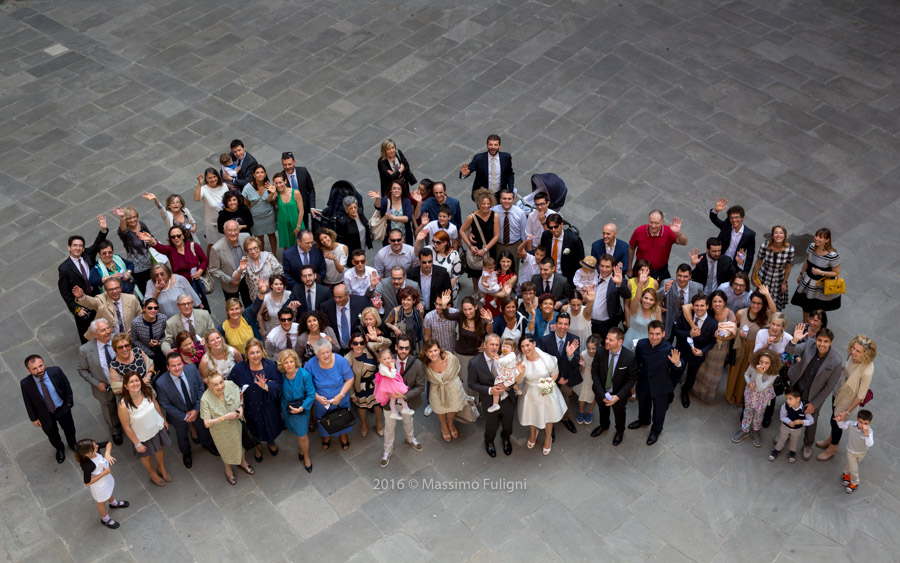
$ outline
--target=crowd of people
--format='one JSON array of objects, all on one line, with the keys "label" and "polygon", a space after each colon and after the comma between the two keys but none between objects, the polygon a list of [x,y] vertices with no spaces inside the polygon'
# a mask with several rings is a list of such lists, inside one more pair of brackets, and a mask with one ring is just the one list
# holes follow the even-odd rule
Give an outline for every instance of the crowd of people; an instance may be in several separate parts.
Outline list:
[{"label": "crowd of people", "polygon": [[[745,209],[720,197],[709,210],[712,235],[681,264],[669,261],[673,246],[689,244],[682,220],[655,210],[623,240],[615,223],[602,226],[602,237],[587,247],[547,191],[537,190],[526,205],[518,204],[511,155],[500,151],[500,137],[489,135],[486,150],[460,167],[459,178],[475,175],[471,195],[476,210],[465,216],[443,181],[417,180],[406,157],[389,138],[382,144],[377,166],[381,191],[370,191],[374,213],[366,218],[363,196],[352,189],[327,216],[317,206],[312,176],[286,151],[272,179],[239,139],[199,176],[193,199],[204,208],[192,214],[180,194],[143,196],[158,208],[166,237],[158,239],[133,207],[116,207],[118,249],[102,213],[91,245],[78,233],[68,237],[68,256],[59,267],[59,292],[74,318],[80,343],[77,371],[98,402],[112,442],[75,439],[72,390],[64,371],[31,354],[21,386],[29,418],[46,433],[61,464],[66,454],[59,427],[80,462],[104,525],[117,528],[106,509],[129,506],[113,496],[111,448],[127,441],[154,485],[163,487],[172,480],[164,461],[172,429],[184,466],[192,468],[192,441],[222,460],[226,482],[236,485],[234,466],[253,476],[247,453],[257,462],[279,453],[277,439],[285,429],[297,438],[304,471],[314,470],[310,434],[319,434],[322,450],[351,448],[351,434],[366,438],[372,429],[384,441],[380,467],[390,464],[398,421],[411,450],[420,452],[413,415],[437,416],[442,441],[458,440],[458,423],[483,419],[485,454],[495,458],[498,430],[504,454],[511,455],[514,421],[529,429],[525,447],[550,456],[558,427],[575,434],[583,424],[594,438],[613,428],[613,446],[647,425],[646,443],[652,447],[663,433],[667,411],[676,398],[686,410],[694,399],[712,403],[721,394],[741,421],[732,440],[762,447],[762,429],[768,427],[783,394],[771,462],[787,447],[789,460],[834,457],[845,429],[848,434],[842,484],[850,494],[859,486],[858,464],[872,443],[871,411],[859,408],[870,400],[876,345],[867,335],[854,336],[843,355],[828,324],[828,314],[841,306],[841,260],[827,228],[817,230],[790,293],[794,249],[784,225],[764,226],[772,235],[761,241],[745,221]],[[816,428],[823,410],[831,425],[830,436],[816,442]],[[789,301],[803,310],[792,331],[784,311]],[[223,291],[224,311],[211,311],[209,293]],[[637,413],[628,424],[625,410],[634,401]]]}]

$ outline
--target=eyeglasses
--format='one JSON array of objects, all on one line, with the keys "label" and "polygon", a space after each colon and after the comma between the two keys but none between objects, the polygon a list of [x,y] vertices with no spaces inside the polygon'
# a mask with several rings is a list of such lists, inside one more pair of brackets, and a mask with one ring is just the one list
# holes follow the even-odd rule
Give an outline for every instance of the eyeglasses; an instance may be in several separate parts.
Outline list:
[{"label": "eyeglasses", "polygon": [[536,201],[535,204],[535,206],[540,207],[544,207],[548,205],[549,204],[545,201]]},{"label": "eyeglasses", "polygon": [[389,242],[392,243],[400,243],[404,240],[402,238],[400,239],[389,239]]},{"label": "eyeglasses", "polygon": [[401,278],[393,277],[390,279],[394,282],[403,282],[404,280],[404,278],[400,277]]},{"label": "eyeglasses", "polygon": [[123,344],[116,346],[117,351],[118,350],[124,350],[132,348],[133,347],[129,344]]},{"label": "eyeglasses", "polygon": [[281,156],[282,159],[293,159],[294,157],[293,153],[291,152],[283,152]]},{"label": "eyeglasses", "polygon": [[181,239],[183,238],[183,235],[181,234],[173,234],[168,237],[172,240]]},{"label": "eyeglasses", "polygon": [[193,305],[193,301],[189,302],[177,303],[178,307],[192,307]]}]

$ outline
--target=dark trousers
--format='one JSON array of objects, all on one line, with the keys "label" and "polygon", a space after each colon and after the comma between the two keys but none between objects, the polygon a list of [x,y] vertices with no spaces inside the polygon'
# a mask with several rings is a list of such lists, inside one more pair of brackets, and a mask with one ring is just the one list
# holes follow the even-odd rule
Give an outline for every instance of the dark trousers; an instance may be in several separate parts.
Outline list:
[{"label": "dark trousers", "polygon": [[663,430],[665,418],[669,402],[668,394],[662,395],[655,397],[650,397],[649,389],[638,389],[637,395],[638,399],[639,411],[638,420],[643,424],[650,424],[652,421],[651,433],[659,434]]},{"label": "dark trousers", "polygon": [[[135,287],[141,290],[142,293],[145,290],[147,283],[150,279],[150,268],[141,272],[133,272],[133,276],[135,283]],[[152,297],[152,295],[145,295],[144,298]]]},{"label": "dark trousers", "polygon": [[[204,285],[202,281],[198,279],[193,281],[193,278],[190,282],[191,286],[198,295],[204,308],[207,312],[211,311]],[[249,297],[249,291],[248,294]]]},{"label": "dark trousers", "polygon": [[55,449],[60,450],[65,449],[59,431],[59,427],[61,426],[66,437],[66,443],[73,448],[77,440],[74,422],[70,407],[66,406],[61,406],[54,411],[51,415],[53,422],[52,424],[42,424],[41,428]]},{"label": "dark trousers", "polygon": [[173,421],[172,417],[167,417],[170,425],[175,428],[177,443],[182,454],[187,454],[191,452],[190,435],[190,429],[189,425],[192,424],[197,432],[198,439],[201,445],[206,448],[210,448],[213,444],[209,431],[199,417],[192,423],[188,423],[183,420],[177,421]]},{"label": "dark trousers", "polygon": [[90,324],[95,318],[95,313],[93,310],[85,309],[88,313],[83,317],[77,314],[73,314],[79,338],[82,344],[87,343],[88,339],[84,336],[90,328]]},{"label": "dark trousers", "polygon": [[672,277],[670,273],[667,265],[662,268],[653,270],[652,268],[649,276],[655,279],[660,283],[663,281]]},{"label": "dark trousers", "polygon": [[513,428],[513,424],[516,414],[516,407],[511,397],[507,398],[499,402],[500,410],[495,412],[488,412],[484,402],[482,402],[482,408],[484,412],[485,424],[485,432],[484,436],[485,442],[494,442],[497,432],[499,426],[501,429],[501,440],[508,441],[511,436]]},{"label": "dark trousers", "polygon": [[603,400],[603,394],[596,395],[599,408],[599,423],[602,428],[610,428],[610,410],[613,414],[615,419],[615,428],[616,432],[624,432],[626,425],[626,407],[628,400],[620,398],[612,407],[606,406]]},{"label": "dark trousers", "polygon": [[696,380],[696,376],[700,368],[705,360],[705,356],[698,360],[689,360],[687,364],[686,374],[684,382],[682,383],[681,390],[682,395],[685,395],[690,392]]},{"label": "dark trousers", "polygon": [[838,445],[842,437],[843,430],[838,426],[837,422],[833,418],[837,413],[834,407],[834,400],[832,397],[832,416],[830,420],[831,430],[831,441],[832,445]]},{"label": "dark trousers", "polygon": [[239,298],[241,301],[244,307],[249,307],[252,303],[250,296],[249,289],[246,282],[246,279],[242,278],[239,285],[238,292],[232,293],[223,290],[224,297],[226,301],[231,298]]},{"label": "dark trousers", "polygon": [[602,343],[611,327],[618,326],[619,322],[618,318],[610,319],[606,321],[602,321],[591,319],[591,328],[592,334],[599,336]]}]

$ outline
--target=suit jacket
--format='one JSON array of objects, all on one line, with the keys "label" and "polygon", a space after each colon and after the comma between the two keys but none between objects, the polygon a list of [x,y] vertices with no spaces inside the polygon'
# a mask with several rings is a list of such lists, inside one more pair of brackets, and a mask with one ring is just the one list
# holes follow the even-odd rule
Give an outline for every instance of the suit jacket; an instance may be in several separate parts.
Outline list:
[{"label": "suit jacket", "polygon": [[[566,386],[573,387],[581,383],[583,379],[580,369],[580,352],[576,350],[571,360],[564,354],[559,355],[555,331],[541,338],[538,344],[538,348],[550,355],[558,359],[559,377],[567,380]],[[567,332],[565,339],[566,345],[579,338],[570,332]]]},{"label": "suit jacket", "polygon": [[[569,230],[564,230],[562,246],[558,251],[562,253],[560,260],[560,267],[563,275],[570,281],[574,278],[574,275],[580,267],[580,262],[585,256],[583,243],[581,238],[573,232]],[[551,231],[544,231],[539,244],[546,247],[548,252],[548,256],[551,256],[553,241],[553,237]],[[569,250],[567,255],[565,250]]]},{"label": "suit jacket", "polygon": [[415,409],[422,404],[423,394],[425,390],[427,378],[425,374],[424,365],[416,356],[411,355],[407,357],[403,376],[403,380],[409,389],[405,395],[407,402],[410,408]]},{"label": "suit jacket", "polygon": [[389,162],[383,158],[378,158],[377,165],[380,181],[382,198],[390,193],[390,187],[393,181],[402,178],[411,187],[417,185],[417,180],[411,170],[410,164],[401,151],[397,148],[397,159],[403,166],[405,170],[401,173],[397,173],[392,170]]},{"label": "suit jacket", "polygon": [[[566,288],[568,281],[565,277],[554,273],[551,285],[551,293],[556,300],[564,303],[567,302],[566,295]],[[539,296],[544,293],[544,281],[540,274],[534,274],[531,280],[537,288],[536,295]]]},{"label": "suit jacket", "polygon": [[[306,229],[312,231],[313,229],[311,219],[311,210],[316,204],[316,199],[314,183],[307,169],[303,167],[295,165],[294,170],[296,176],[297,184],[296,189],[300,192],[304,207],[304,216],[303,220]],[[290,177],[286,171],[282,170],[288,178],[288,182],[290,185]]]},{"label": "suit jacket", "polygon": [[[637,381],[638,365],[635,353],[623,346],[620,351],[618,359],[612,377],[612,394],[618,396],[620,401],[626,401],[630,398],[631,390]],[[592,386],[598,401],[604,397],[607,390],[605,386],[607,378],[609,362],[609,351],[603,348],[598,350],[594,357],[591,367]]]},{"label": "suit jacket", "polygon": [[[291,292],[289,301],[298,300],[301,305],[295,311],[295,316],[298,317],[307,311],[306,300],[306,287],[303,283],[298,283]],[[314,305],[315,310],[320,310],[323,304],[332,299],[332,292],[327,286],[317,283],[315,285]]]},{"label": "suit jacket", "polygon": [[[831,349],[819,368],[809,388],[808,402],[813,404],[818,411],[822,408],[827,398],[835,388],[841,376],[843,367],[841,357],[832,344]],[[796,345],[790,344],[785,348],[787,352],[801,355],[801,360],[792,366],[787,373],[791,383],[796,383],[801,377],[814,357],[818,354],[815,339],[812,335],[806,341]]]},{"label": "suit jacket", "polygon": [[372,248],[372,239],[371,230],[369,226],[368,219],[360,211],[359,218],[365,230],[365,248],[361,246],[359,234],[359,228],[355,220],[346,215],[338,217],[336,225],[336,232],[338,242],[347,246],[347,256],[349,257],[354,250],[360,249],[364,250]]},{"label": "suit jacket", "polygon": [[[474,170],[475,178],[472,188],[472,193],[481,188],[489,189],[490,181],[488,167],[488,152],[476,153],[468,165],[469,171],[469,176]],[[500,167],[500,183],[499,188],[495,194],[503,189],[514,189],[514,173],[511,161],[511,154],[504,152],[498,152]],[[461,170],[458,176],[462,179],[463,177]]]},{"label": "suit jacket", "polygon": [[[299,247],[295,244],[288,248],[284,251],[282,260],[284,273],[292,290],[297,284],[302,285],[300,274],[301,267],[303,266],[301,259]],[[322,282],[325,276],[326,270],[325,258],[321,250],[313,246],[309,253],[309,264],[316,270],[317,282]]]},{"label": "suit jacket", "polygon": [[[743,228],[744,230],[738,245],[738,249],[743,248],[746,252],[746,258],[742,269],[745,273],[749,273],[753,265],[753,261],[756,248],[756,233],[744,224]],[[719,228],[720,232],[717,237],[723,245],[723,254],[729,248],[731,241],[731,233],[733,229],[729,221],[720,219],[714,211],[710,210],[709,215],[711,222]],[[737,269],[736,262],[734,267]]]},{"label": "suit jacket", "polygon": [[[252,180],[252,171],[258,162],[250,153],[245,150],[245,154],[239,170],[236,177],[231,182],[234,186],[240,190],[249,182]],[[230,152],[233,162],[237,162],[237,159],[232,151]]]},{"label": "suit jacket", "polygon": [[678,366],[676,366],[668,359],[672,346],[668,341],[664,340],[657,346],[653,347],[648,339],[640,339],[635,349],[635,355],[638,365],[638,386],[646,388],[638,392],[648,392],[651,398],[655,398],[672,393],[680,379],[686,365],[683,354]]},{"label": "suit jacket", "polygon": [[[91,340],[79,347],[79,356],[77,366],[77,371],[82,378],[93,387],[97,387],[101,382],[109,386],[109,381],[100,361],[100,358],[96,340]],[[114,357],[114,350],[109,353]]]},{"label": "suit jacket", "polygon": [[[614,261],[613,264],[614,266],[619,263],[623,263],[623,271],[627,269],[629,260],[629,247],[627,241],[617,238],[616,241],[613,256]],[[591,249],[591,254],[598,262],[598,268],[600,257],[606,254],[606,247],[602,238],[593,243]]]},{"label": "suit jacket", "polygon": [[[677,319],[682,317],[682,312],[678,305],[679,299],[677,283],[672,279],[672,285],[669,290],[665,295],[664,305],[666,309],[663,319],[665,330],[666,338],[672,336],[674,324]],[[695,281],[691,280],[688,285],[688,294],[686,303],[690,303],[690,298],[695,295],[703,292],[703,286]],[[660,287],[664,288],[668,280],[664,280]]]},{"label": "suit jacket", "polygon": [[[732,277],[737,271],[736,263],[729,257],[723,253],[718,260],[716,270],[717,286],[730,281]],[[707,253],[701,254],[701,260],[692,271],[692,280],[698,283],[705,288],[709,275],[709,262],[707,258]]]},{"label": "suit jacket", "polygon": [[[71,257],[67,256],[65,261],[58,266],[58,290],[65,303],[70,312],[74,313],[78,305],[72,292],[72,288],[77,285],[87,292],[84,278],[76,265],[72,262]],[[100,231],[91,245],[84,250],[82,256],[87,265],[87,275],[89,276],[96,263],[96,257],[99,243],[106,239],[108,231]],[[99,295],[101,287],[92,287],[91,296]]]},{"label": "suit jacket", "polygon": [[[468,366],[467,383],[470,390],[478,395],[484,412],[493,404],[493,399],[489,392],[491,387],[493,387],[495,378],[488,365],[483,353],[478,353],[470,359]],[[508,396],[506,400],[510,400],[515,407],[517,401],[517,396],[512,392],[508,392]]]},{"label": "suit jacket", "polygon": [[682,359],[689,364],[700,364],[705,360],[706,354],[716,345],[716,332],[718,328],[718,323],[710,310],[700,328],[701,334],[693,338],[694,347],[702,351],[702,356],[695,356],[687,340],[690,335],[690,326],[686,318],[682,315],[676,322],[674,326],[675,335],[678,337],[677,348],[681,354]]},{"label": "suit jacket", "polygon": [[[232,274],[238,269],[239,264],[235,264],[228,240],[223,237],[213,244],[209,257],[209,269],[210,273],[221,285],[224,291],[230,293],[237,293],[240,284],[240,280],[235,284],[232,278]],[[238,237],[238,245],[243,246],[244,241],[251,235],[248,233],[240,233]]]},{"label": "suit jacket", "polygon": [[[181,313],[166,320],[165,335],[163,341],[161,341],[161,347],[163,354],[167,354],[174,345],[175,338],[179,332],[184,330]],[[194,326],[196,335],[206,338],[205,337],[207,331],[216,328],[215,322],[209,312],[199,309],[193,309]]]},{"label": "suit jacket", "polygon": [[180,388],[177,388],[172,380],[168,371],[165,372],[158,377],[156,382],[157,398],[160,405],[166,413],[166,418],[170,424],[183,423],[188,411],[193,410],[200,411],[200,400],[205,388],[198,370],[194,365],[185,364],[182,374],[190,395],[190,403],[186,403],[182,397]]},{"label": "suit jacket", "polygon": [[[116,323],[116,310],[115,306],[107,293],[103,293],[96,297],[86,295],[76,302],[81,305],[96,312],[96,319],[106,319],[115,333]],[[125,332],[130,332],[133,319],[142,314],[141,302],[133,295],[122,292],[120,298],[122,309]],[[88,330],[84,335],[89,341],[94,338],[93,334]]]},{"label": "suit jacket", "polygon": [[[397,290],[395,290],[389,277],[386,277],[377,284],[374,290],[370,289],[366,291],[366,298],[370,299],[376,293],[380,293],[382,300],[382,308],[385,314],[399,305],[397,297]],[[420,292],[420,287],[418,283],[407,278],[404,286]]]},{"label": "suit jacket", "polygon": [[[452,290],[452,285],[450,275],[444,267],[439,266],[432,264],[432,274],[431,278],[429,299],[430,303],[424,303],[426,313],[434,309],[434,301],[445,291]],[[421,266],[411,267],[407,272],[408,279],[416,282],[419,287],[421,292],[421,285],[419,284],[421,277]]]},{"label": "suit jacket", "polygon": [[[363,309],[370,306],[370,301],[364,297],[350,294],[349,297],[350,317],[349,321],[351,333],[357,330],[360,322],[359,316]],[[336,335],[340,338],[340,327],[338,322],[337,309],[337,305],[333,298],[324,303],[321,308],[328,316],[330,325],[333,329]],[[350,335],[347,335],[348,343]]]},{"label": "suit jacket", "polygon": [[[632,297],[627,277],[623,273],[623,279],[621,284],[617,285],[612,282],[612,278],[605,284],[606,288],[606,302],[608,318],[612,321],[616,321],[616,325],[624,316],[624,312],[622,299],[628,299]],[[601,287],[598,285],[595,292]]]},{"label": "suit jacket", "polygon": [[[26,410],[31,421],[39,420],[42,425],[55,425],[52,414],[47,408],[34,377],[29,374],[19,382]],[[55,391],[63,401],[63,405],[58,409],[70,408],[74,405],[73,393],[67,377],[59,367],[47,366],[46,372]]]}]

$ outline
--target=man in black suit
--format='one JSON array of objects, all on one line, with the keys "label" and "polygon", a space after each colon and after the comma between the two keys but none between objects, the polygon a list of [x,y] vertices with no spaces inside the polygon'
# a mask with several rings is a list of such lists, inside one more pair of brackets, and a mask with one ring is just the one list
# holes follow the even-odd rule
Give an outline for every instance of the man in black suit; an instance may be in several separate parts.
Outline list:
[{"label": "man in black suit", "polygon": [[[468,365],[468,388],[479,396],[485,421],[485,429],[484,436],[486,453],[492,457],[496,457],[496,451],[494,443],[498,428],[501,428],[504,455],[511,455],[512,447],[510,439],[513,429],[513,422],[516,416],[517,397],[514,393],[502,384],[494,384],[497,374],[500,345],[500,337],[496,334],[490,333],[485,336],[483,353],[478,354],[471,359]],[[500,395],[499,410],[494,412],[487,412],[493,403],[492,395]]]},{"label": "man in black suit", "polygon": [[322,304],[321,308],[329,317],[330,325],[338,338],[339,350],[340,355],[344,355],[350,351],[351,336],[359,323],[359,316],[363,309],[370,305],[370,301],[364,297],[350,294],[349,290],[345,284],[341,283],[334,287],[332,299]]},{"label": "man in black suit", "polygon": [[681,360],[681,354],[669,342],[664,340],[665,334],[662,322],[658,320],[652,320],[648,325],[648,338],[639,340],[635,348],[635,356],[638,364],[637,393],[639,408],[638,419],[628,425],[628,429],[636,429],[651,424],[651,409],[652,411],[652,425],[647,441],[647,445],[655,444],[663,428],[670,397],[684,369],[684,364]]},{"label": "man in black suit", "polygon": [[86,295],[97,296],[100,292],[101,287],[92,287],[88,280],[92,269],[95,265],[99,243],[106,240],[108,232],[105,215],[100,214],[97,218],[99,231],[91,246],[85,248],[85,239],[80,235],[71,235],[67,242],[69,255],[65,261],[58,266],[58,290],[67,307],[74,317],[81,344],[85,344],[88,340],[85,335],[89,329],[91,321],[96,317],[94,311],[78,305],[72,292],[73,287],[77,286],[81,287]]},{"label": "man in black suit", "polygon": [[303,221],[307,229],[312,230],[312,219],[313,215],[312,210],[316,204],[316,199],[314,183],[308,171],[305,167],[297,167],[293,152],[282,152],[281,159],[284,174],[288,177],[288,182],[292,188],[300,191],[304,207],[304,216]]},{"label": "man in black suit", "polygon": [[712,237],[707,240],[706,245],[707,252],[702,254],[695,248],[690,252],[692,272],[691,279],[703,286],[704,292],[708,295],[717,289],[720,284],[729,282],[737,270],[732,259],[722,253],[722,244],[718,238]]},{"label": "man in black suit", "polygon": [[728,223],[718,218],[718,214],[727,206],[728,200],[724,198],[718,198],[715,207],[709,211],[710,221],[721,230],[717,238],[721,241],[724,254],[732,259],[745,273],[749,273],[753,265],[753,260],[756,248],[756,233],[744,224],[745,211],[742,206],[737,205],[729,207],[726,212]]},{"label": "man in black suit", "polygon": [[41,428],[56,451],[56,461],[61,464],[65,459],[65,448],[61,439],[57,424],[63,428],[68,446],[74,450],[76,439],[76,432],[71,410],[74,403],[72,389],[64,372],[58,367],[45,367],[40,355],[29,355],[23,363],[30,374],[20,381],[21,390],[27,413],[34,426]]},{"label": "man in black suit", "polygon": [[326,271],[326,267],[324,255],[319,249],[314,246],[314,240],[312,232],[308,230],[302,230],[297,236],[297,244],[284,250],[282,260],[284,273],[292,290],[300,281],[299,274],[302,266],[309,265],[313,266],[318,282],[323,281]]},{"label": "man in black suit", "polygon": [[514,175],[510,153],[500,152],[501,140],[497,134],[490,134],[487,139],[487,151],[473,156],[472,161],[461,166],[459,178],[467,178],[474,170],[475,178],[472,188],[473,198],[476,190],[482,188],[487,189],[496,195],[503,189],[514,190]]},{"label": "man in black suit", "polygon": [[239,192],[249,182],[252,180],[252,172],[255,168],[257,164],[257,160],[247,152],[242,141],[238,139],[233,139],[230,144],[230,155],[237,169],[236,176],[232,177],[224,172],[224,180],[235,187]]},{"label": "man in black suit", "polygon": [[716,332],[718,324],[713,315],[708,314],[709,302],[708,296],[704,294],[697,294],[691,300],[693,307],[693,322],[683,316],[676,321],[674,328],[678,340],[677,347],[687,364],[687,371],[685,379],[681,387],[681,400],[684,408],[688,408],[690,404],[689,393],[695,383],[696,375],[705,360],[708,353],[716,344]]},{"label": "man in black suit", "polygon": [[556,268],[556,273],[563,275],[571,284],[575,274],[581,266],[581,260],[585,257],[583,241],[580,236],[569,230],[565,230],[562,217],[555,213],[548,216],[546,222],[547,230],[542,234],[539,245],[547,248],[549,252],[548,256],[554,261]]},{"label": "man in black suit", "polygon": [[316,283],[317,278],[315,268],[311,265],[305,265],[300,268],[300,279],[301,283],[297,284],[291,291],[290,301],[299,301],[300,305],[295,312],[298,317],[308,311],[321,310],[322,305],[326,302],[332,299],[332,294],[328,287],[322,284]]},{"label": "man in black suit", "polygon": [[170,351],[166,359],[168,371],[158,377],[156,383],[157,396],[159,404],[165,412],[166,420],[175,430],[179,448],[183,455],[183,463],[188,468],[192,468],[192,461],[190,439],[190,424],[194,427],[201,445],[215,455],[219,455],[214,445],[210,434],[200,417],[201,398],[205,388],[201,377],[196,367],[190,364],[185,365],[179,351]]},{"label": "man in black suit", "polygon": [[[580,356],[578,352],[580,344],[578,338],[568,332],[570,325],[571,319],[568,313],[563,312],[558,314],[555,324],[555,330],[541,339],[538,346],[541,350],[557,359],[559,371],[557,382],[568,406],[569,400],[573,393],[572,387],[581,383],[583,379],[580,370]],[[561,422],[566,429],[573,433],[577,432],[575,425],[570,419],[568,409],[563,417]]]},{"label": "man in black suit", "polygon": [[592,332],[605,340],[607,332],[611,327],[618,326],[624,318],[624,312],[621,299],[630,299],[631,292],[623,274],[622,264],[618,264],[613,268],[614,258],[610,254],[605,254],[600,257],[598,264],[599,283],[591,290],[587,291],[585,297],[585,306],[591,308],[591,322]]},{"label": "man in black suit", "polygon": [[531,280],[535,287],[537,296],[549,293],[553,296],[556,302],[555,308],[558,310],[568,301],[565,297],[568,280],[561,275],[555,273],[555,263],[550,257],[546,257],[541,261],[540,268],[540,273],[533,275]]},{"label": "man in black suit", "polygon": [[424,248],[419,251],[419,265],[411,268],[407,271],[408,278],[419,285],[422,302],[427,313],[433,310],[435,300],[446,291],[452,290],[451,279],[446,269],[440,266],[434,266],[434,260],[433,251],[429,248]]},{"label": "man in black suit", "polygon": [[599,425],[591,433],[591,437],[597,437],[610,427],[610,409],[615,414],[615,435],[612,443],[615,447],[621,443],[626,425],[625,420],[626,407],[637,378],[637,361],[633,352],[623,347],[624,331],[618,327],[611,327],[607,333],[603,350],[597,352],[591,366],[593,390],[600,407]]}]

